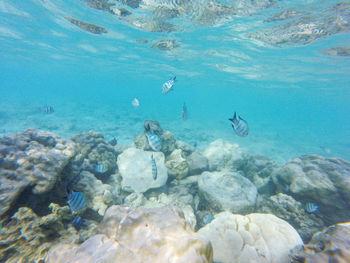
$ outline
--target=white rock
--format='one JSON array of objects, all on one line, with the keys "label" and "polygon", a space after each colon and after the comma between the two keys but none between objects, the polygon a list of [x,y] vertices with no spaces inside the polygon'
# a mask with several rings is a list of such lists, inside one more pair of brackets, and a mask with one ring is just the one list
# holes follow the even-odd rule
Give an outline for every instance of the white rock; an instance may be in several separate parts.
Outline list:
[{"label": "white rock", "polygon": [[209,170],[220,170],[224,168],[231,168],[233,165],[233,168],[237,167],[244,161],[246,153],[243,149],[240,148],[238,144],[232,144],[221,139],[218,139],[211,143],[205,150],[202,154],[208,159],[209,165]]},{"label": "white rock", "polygon": [[[129,192],[137,192],[142,193],[148,190],[153,188],[157,188],[165,185],[168,178],[167,169],[164,164],[164,154],[161,152],[154,152],[146,151],[132,147],[127,149],[123,153],[118,156],[117,162],[120,174],[122,178],[122,189]],[[157,168],[157,176],[156,180],[153,179],[152,170],[151,157],[152,153],[155,160]]]},{"label": "white rock", "polygon": [[213,246],[214,256],[214,261],[225,263],[241,263],[245,262],[266,263],[290,263],[289,253],[294,247],[303,245],[302,240],[296,230],[287,222],[271,214],[259,214],[255,213],[245,216],[234,214],[227,212],[223,212],[216,215],[214,220],[199,230],[198,233],[209,240]]}]

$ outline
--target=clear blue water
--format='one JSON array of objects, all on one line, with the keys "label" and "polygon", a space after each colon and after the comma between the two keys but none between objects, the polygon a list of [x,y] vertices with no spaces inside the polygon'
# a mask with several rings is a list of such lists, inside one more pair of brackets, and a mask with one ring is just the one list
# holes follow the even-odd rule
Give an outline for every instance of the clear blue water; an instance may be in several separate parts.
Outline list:
[{"label": "clear blue water", "polygon": [[[319,154],[325,156],[335,156],[350,160],[350,56],[327,56],[321,50],[349,45],[350,39],[347,16],[341,16],[345,30],[318,39],[310,43],[295,43],[277,46],[251,37],[248,34],[292,22],[293,18],[285,21],[263,22],[279,12],[290,9],[307,12],[309,17],[325,18],[326,24],[327,10],[339,1],[278,1],[263,9],[249,1],[224,1],[229,6],[242,6],[238,15],[226,15],[209,24],[199,23],[195,12],[187,13],[173,21],[179,28],[173,32],[151,32],[137,28],[128,21],[110,13],[91,8],[83,1],[40,0],[24,1],[10,1],[0,0],[0,134],[20,132],[30,127],[52,131],[64,137],[91,130],[102,132],[108,138],[116,136],[122,144],[130,144],[135,135],[142,133],[144,119],[156,119],[179,139],[194,145],[196,141],[201,149],[219,137],[238,144],[252,153],[264,154],[280,162],[304,154]],[[249,122],[250,135],[242,139],[235,135],[228,120],[235,111]],[[109,33],[97,35],[87,32],[65,20],[66,16],[105,27]],[[151,48],[152,44],[161,39],[176,39],[182,46],[168,51]],[[162,83],[175,74],[178,80],[172,93],[161,95]],[[45,105],[53,105],[56,113],[49,115],[41,114],[37,109]],[[126,7],[135,16],[152,17],[151,13],[140,8],[136,10]],[[189,112],[189,118],[185,123],[181,118],[182,105],[185,101]],[[193,11],[209,1],[193,1]],[[130,103],[136,96],[142,105],[136,109]],[[147,39],[149,43],[138,43],[136,39]]]}]

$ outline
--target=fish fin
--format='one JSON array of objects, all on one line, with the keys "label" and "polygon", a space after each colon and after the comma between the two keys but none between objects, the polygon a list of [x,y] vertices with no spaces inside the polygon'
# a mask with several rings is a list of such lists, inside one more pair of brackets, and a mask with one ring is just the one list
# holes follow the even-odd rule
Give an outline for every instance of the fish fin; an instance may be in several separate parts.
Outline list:
[{"label": "fish fin", "polygon": [[174,81],[178,81],[176,79],[176,76],[174,76],[173,79]]},{"label": "fish fin", "polygon": [[237,118],[236,113],[235,111],[233,118],[229,118],[230,121],[232,122],[236,121]]}]

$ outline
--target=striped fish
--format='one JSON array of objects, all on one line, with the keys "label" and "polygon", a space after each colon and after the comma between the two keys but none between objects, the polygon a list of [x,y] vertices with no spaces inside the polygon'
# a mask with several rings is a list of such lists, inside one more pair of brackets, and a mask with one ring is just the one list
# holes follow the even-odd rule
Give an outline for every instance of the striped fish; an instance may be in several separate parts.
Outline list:
[{"label": "striped fish", "polygon": [[160,151],[161,147],[161,140],[159,136],[153,132],[147,132],[146,135],[148,142],[151,148],[155,151]]},{"label": "striped fish", "polygon": [[182,116],[182,118],[185,122],[188,118],[188,113],[187,108],[185,102],[183,105]]},{"label": "striped fish", "polygon": [[155,181],[157,178],[157,168],[155,160],[153,156],[153,154],[151,155],[152,169],[152,176]]},{"label": "striped fish", "polygon": [[310,213],[310,214],[318,211],[319,207],[315,204],[311,202],[307,202],[309,203],[306,203],[305,207],[305,211],[308,213]]},{"label": "striped fish", "polygon": [[78,231],[83,227],[87,225],[86,224],[84,220],[84,219],[79,216],[76,216],[72,222],[71,222],[75,229]]},{"label": "striped fish", "polygon": [[107,165],[103,163],[100,163],[96,165],[94,171],[95,169],[95,172],[99,174],[103,174],[107,172],[109,168],[108,167]]},{"label": "striped fish", "polygon": [[165,82],[162,87],[162,93],[165,94],[166,94],[172,90],[176,80],[176,76],[172,78]]},{"label": "striped fish", "polygon": [[236,111],[234,114],[234,117],[229,119],[232,123],[232,126],[234,130],[238,136],[243,137],[247,136],[249,132],[249,128],[247,122],[239,116],[238,115],[238,119],[236,113]]},{"label": "striped fish", "polygon": [[86,208],[86,204],[84,194],[80,192],[76,192],[72,191],[73,192],[68,195],[68,199],[67,204],[68,204],[70,208],[72,213],[75,212],[79,212],[85,209]]}]

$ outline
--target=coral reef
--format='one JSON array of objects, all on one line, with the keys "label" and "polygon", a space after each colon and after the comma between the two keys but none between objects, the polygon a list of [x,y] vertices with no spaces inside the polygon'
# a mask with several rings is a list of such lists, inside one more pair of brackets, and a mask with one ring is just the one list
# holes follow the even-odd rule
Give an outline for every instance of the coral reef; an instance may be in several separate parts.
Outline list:
[{"label": "coral reef", "polygon": [[49,209],[53,212],[43,217],[38,217],[30,208],[22,207],[15,213],[0,233],[0,261],[12,263],[19,262],[45,262],[48,252],[52,245],[57,244],[60,242],[78,243],[82,242],[95,231],[95,225],[91,224],[85,229],[78,233],[71,224],[67,223],[73,219],[68,206],[61,207],[56,204],[51,204]]},{"label": "coral reef", "polygon": [[157,49],[165,51],[174,49],[180,46],[180,45],[176,40],[172,39],[163,39],[158,41],[154,43],[153,43],[151,47],[155,49]]},{"label": "coral reef", "polygon": [[[150,152],[144,151],[140,149],[134,148],[129,148],[118,156],[118,160],[117,161],[120,174],[122,178],[122,190],[130,192],[134,191],[137,192],[145,192],[152,188],[158,188],[165,185],[167,181],[168,177],[167,170],[164,164],[164,154],[161,152]],[[154,158],[157,166],[157,177],[155,181],[152,176],[152,171],[151,154]]]},{"label": "coral reef", "polygon": [[198,185],[200,196],[202,196],[205,201],[212,210],[218,212],[224,210],[228,210],[235,213],[246,213],[251,212],[255,209],[256,200],[258,195],[256,187],[246,178],[235,172],[221,171],[219,172],[206,172],[202,173],[198,180]]},{"label": "coral reef", "polygon": [[50,250],[47,263],[73,262],[145,262],[178,262],[212,262],[212,249],[210,243],[192,231],[184,219],[182,212],[178,208],[171,206],[159,208],[130,208],[118,206],[112,206],[107,210],[103,220],[98,228],[98,234],[91,237],[79,246],[77,245],[59,245]]},{"label": "coral reef", "polygon": [[245,216],[232,214],[228,212],[223,212],[216,215],[214,220],[199,230],[198,233],[209,240],[213,246],[214,258],[215,262],[229,263],[234,262],[258,262],[285,263],[290,262],[289,254],[291,250],[298,246],[302,246],[303,242],[297,232],[287,222],[282,220],[271,214],[250,214]]},{"label": "coral reef", "polygon": [[189,166],[185,158],[183,158],[183,154],[181,149],[176,149],[168,156],[166,160],[165,165],[167,168],[169,176],[173,178],[181,179],[187,176],[189,171]]},{"label": "coral reef", "polygon": [[14,135],[10,135],[0,138],[0,175],[1,179],[0,190],[0,215],[4,214],[16,200],[25,189],[31,188],[31,193],[38,196],[48,192],[52,189],[61,173],[75,153],[75,147],[73,142],[60,138],[52,133],[40,131],[32,129],[29,129],[21,133]]},{"label": "coral reef", "polygon": [[326,158],[314,155],[306,155],[291,160],[273,171],[272,177],[278,192],[282,192],[292,196],[297,200],[305,204],[312,201],[320,207],[319,212],[321,214],[326,225],[329,225],[340,222],[344,222],[350,218],[350,163],[344,160],[337,158]]},{"label": "coral reef", "polygon": [[346,46],[344,47],[337,47],[333,48],[325,49],[321,51],[322,53],[331,56],[346,56],[346,57],[350,56],[350,46]]},{"label": "coral reef", "polygon": [[294,256],[295,262],[316,263],[341,262],[350,262],[350,223],[346,222],[330,226],[323,231],[315,234],[310,242],[304,246],[304,250],[296,252],[293,256]]}]

